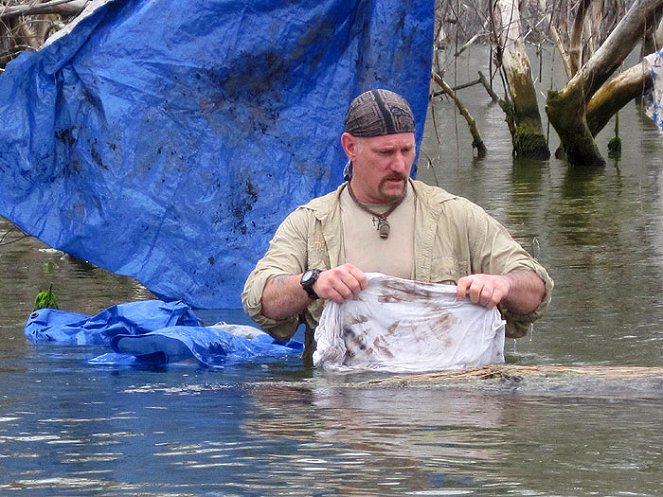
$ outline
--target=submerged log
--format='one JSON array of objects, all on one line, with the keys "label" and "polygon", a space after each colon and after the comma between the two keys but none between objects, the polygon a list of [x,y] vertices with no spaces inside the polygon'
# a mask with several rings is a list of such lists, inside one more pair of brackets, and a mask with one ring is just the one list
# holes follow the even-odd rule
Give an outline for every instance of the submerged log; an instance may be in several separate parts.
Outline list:
[{"label": "submerged log", "polygon": [[663,367],[625,366],[571,366],[549,365],[520,365],[496,364],[470,369],[443,371],[393,376],[376,380],[371,380],[370,383],[388,384],[393,383],[428,383],[446,381],[457,381],[477,379],[482,380],[544,376],[574,375],[610,378],[643,378],[648,377],[663,378]]},{"label": "submerged log", "polygon": [[619,366],[598,366],[519,365],[497,364],[474,369],[435,372],[389,376],[366,381],[353,385],[360,388],[418,388],[433,389],[454,388],[517,392],[539,395],[543,394],[585,396],[599,396],[631,398],[635,397],[658,398],[663,397],[663,367]]},{"label": "submerged log", "polygon": [[531,68],[520,29],[520,16],[517,2],[510,0],[496,0],[493,4],[492,15],[495,34],[501,55],[501,68],[507,84],[508,103],[501,107],[507,112],[507,120],[512,136],[513,150],[514,156],[547,159],[550,153],[544,133],[539,110],[536,92],[532,78]]}]

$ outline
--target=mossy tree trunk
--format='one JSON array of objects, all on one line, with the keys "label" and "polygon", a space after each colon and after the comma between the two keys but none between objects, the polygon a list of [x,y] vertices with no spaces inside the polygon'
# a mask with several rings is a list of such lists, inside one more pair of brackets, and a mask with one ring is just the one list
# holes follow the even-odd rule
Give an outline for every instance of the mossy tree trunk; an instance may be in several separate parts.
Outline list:
[{"label": "mossy tree trunk", "polygon": [[625,105],[651,88],[653,83],[651,73],[645,69],[643,63],[639,63],[620,74],[606,83],[597,91],[588,103],[586,120],[591,133],[594,137],[604,128],[612,117]]},{"label": "mossy tree trunk", "polygon": [[507,87],[507,102],[503,103],[502,107],[507,114],[507,121],[512,135],[513,153],[517,156],[544,159],[549,157],[550,153],[544,133],[539,110],[536,92],[532,78],[531,69],[520,28],[520,15],[517,0],[495,0],[492,5],[491,13],[497,50],[501,60],[501,68]]},{"label": "mossy tree trunk", "polygon": [[581,88],[571,92],[567,89],[566,93],[550,91],[548,95],[546,109],[551,123],[557,132],[561,142],[561,147],[568,162],[573,165],[581,165],[591,167],[604,165],[605,161],[602,157],[586,121],[586,104]]},{"label": "mossy tree trunk", "polygon": [[647,20],[663,4],[663,0],[636,0],[615,29],[601,46],[586,63],[582,65],[574,76],[562,90],[549,92],[546,105],[546,110],[551,124],[559,135],[564,152],[569,163],[576,166],[592,166],[601,165],[605,163],[594,140],[594,136],[587,120],[587,113],[590,100],[615,72],[643,36]]}]

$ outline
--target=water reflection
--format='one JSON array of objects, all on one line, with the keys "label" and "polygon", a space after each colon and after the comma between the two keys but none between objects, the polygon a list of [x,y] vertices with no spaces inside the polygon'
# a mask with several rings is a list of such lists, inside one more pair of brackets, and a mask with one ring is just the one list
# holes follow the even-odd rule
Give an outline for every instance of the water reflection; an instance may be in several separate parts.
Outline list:
[{"label": "water reflection", "polygon": [[[621,488],[620,476],[630,471],[651,469],[662,456],[660,445],[651,444],[642,452],[647,436],[662,441],[660,433],[634,413],[614,416],[613,401],[543,398],[514,395],[509,393],[489,394],[463,389],[440,390],[358,389],[321,386],[264,385],[252,392],[252,410],[242,427],[255,439],[292,441],[297,450],[266,462],[265,470],[279,477],[289,478],[294,473],[316,473],[319,477],[310,483],[312,489],[336,495],[370,495],[371,489],[388,487],[393,494],[457,495],[469,489],[482,495],[586,495],[592,492],[607,496],[613,488]],[[616,434],[627,432],[634,421],[640,431],[634,446]],[[653,414],[663,405],[635,401],[620,406],[633,405]],[[655,491],[656,480],[645,475],[640,489]],[[577,415],[579,411],[597,413],[589,418]],[[536,484],[522,486],[536,473]]]},{"label": "water reflection", "polygon": [[485,470],[492,466],[497,476],[498,462],[502,458],[501,443],[492,439],[491,433],[498,431],[505,421],[504,405],[498,399],[476,394],[450,395],[432,391],[371,390],[322,386],[307,387],[299,385],[262,385],[252,392],[252,410],[242,426],[251,436],[271,440],[299,441],[297,452],[268,462],[266,470],[279,475],[288,467],[294,472],[314,472],[320,476],[313,485],[318,489],[341,495],[369,495],[372,489],[383,487],[396,494],[441,488],[443,481],[450,485],[473,485],[477,483],[465,468],[480,463]]}]

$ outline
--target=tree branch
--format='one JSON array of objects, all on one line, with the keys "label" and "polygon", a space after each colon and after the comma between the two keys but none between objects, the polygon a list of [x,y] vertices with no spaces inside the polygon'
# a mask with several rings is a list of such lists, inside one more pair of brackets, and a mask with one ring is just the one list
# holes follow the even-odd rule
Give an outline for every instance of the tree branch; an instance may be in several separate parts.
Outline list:
[{"label": "tree branch", "polygon": [[477,149],[477,154],[479,158],[485,157],[487,151],[479,131],[477,123],[449,85],[444,81],[442,77],[435,73],[432,73],[433,80],[437,83],[448,96],[453,100],[460,112],[468,123],[473,140],[472,146]]},{"label": "tree branch", "polygon": [[66,16],[75,15],[82,11],[85,6],[91,1],[89,0],[52,0],[42,3],[31,3],[27,5],[4,6],[0,5],[0,18],[13,18],[27,15],[46,14],[60,14]]}]

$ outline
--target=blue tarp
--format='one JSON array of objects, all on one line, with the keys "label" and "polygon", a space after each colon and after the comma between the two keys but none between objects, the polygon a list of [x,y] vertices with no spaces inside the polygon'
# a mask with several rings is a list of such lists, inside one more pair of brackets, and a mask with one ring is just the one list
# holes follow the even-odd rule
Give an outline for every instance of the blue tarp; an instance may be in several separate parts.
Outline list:
[{"label": "blue tarp", "polygon": [[230,363],[264,361],[271,358],[283,359],[284,357],[293,355],[300,356],[304,345],[294,340],[285,343],[279,342],[264,332],[260,332],[250,338],[233,334],[220,327],[193,327],[175,326],[141,335],[118,335],[111,340],[111,347],[115,354],[101,356],[94,359],[92,363],[117,363],[116,355],[131,355],[138,361],[163,364],[191,359],[195,359],[201,364],[211,367],[222,367]]},{"label": "blue tarp", "polygon": [[95,345],[99,344],[110,345],[112,338],[117,334],[138,335],[172,326],[200,326],[201,322],[189,306],[180,301],[172,302],[165,302],[158,300],[145,300],[147,301],[130,302],[112,306],[93,316],[66,311],[46,308],[35,311],[30,315],[24,328],[25,335],[33,342],[56,342],[74,345]]},{"label": "blue tarp", "polygon": [[257,0],[110,0],[76,23],[69,34],[58,38],[36,53],[25,53],[9,64],[0,81],[0,214],[49,245],[119,274],[133,276],[163,300],[181,300],[199,308],[239,308],[243,281],[265,249],[277,225],[296,206],[339,185],[345,160],[339,142],[348,101],[368,88],[382,87],[402,93],[411,103],[417,122],[417,139],[422,136],[428,98],[434,15],[434,0],[303,0],[296,2]]},{"label": "blue tarp", "polygon": [[211,367],[221,367],[232,362],[255,361],[301,354],[303,347],[302,343],[292,340],[286,343],[278,342],[267,334],[249,326],[220,323],[212,326],[203,326],[191,308],[182,302],[164,302],[157,299],[119,304],[111,307],[94,316],[53,309],[43,309],[33,312],[28,319],[23,332],[33,343],[54,342],[70,345],[103,345],[113,350],[90,360],[92,364],[134,365],[147,364],[164,364],[194,359],[201,364]]}]

